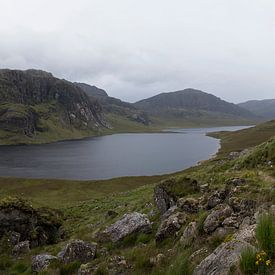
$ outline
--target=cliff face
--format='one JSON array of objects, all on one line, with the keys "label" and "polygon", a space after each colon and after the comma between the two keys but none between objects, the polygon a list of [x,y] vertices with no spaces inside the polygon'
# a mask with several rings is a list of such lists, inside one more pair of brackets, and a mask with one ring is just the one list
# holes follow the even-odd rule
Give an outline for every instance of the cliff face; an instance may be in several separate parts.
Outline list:
[{"label": "cliff face", "polygon": [[51,74],[43,71],[33,70],[22,71],[16,70],[0,70],[0,130],[5,132],[7,136],[13,136],[17,134],[29,137],[34,139],[42,133],[53,132],[62,139],[65,138],[71,138],[70,131],[78,136],[77,132],[81,131],[81,137],[87,133],[96,132],[102,127],[106,127],[106,123],[102,112],[102,108],[96,99],[89,98],[81,89],[70,82],[56,78]]}]

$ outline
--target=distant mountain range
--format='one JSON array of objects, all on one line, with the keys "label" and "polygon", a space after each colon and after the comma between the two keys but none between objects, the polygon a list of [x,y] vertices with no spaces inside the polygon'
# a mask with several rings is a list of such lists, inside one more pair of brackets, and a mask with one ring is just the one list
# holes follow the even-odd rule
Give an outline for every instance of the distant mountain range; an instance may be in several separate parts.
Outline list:
[{"label": "distant mountain range", "polygon": [[222,119],[226,120],[239,119],[257,119],[257,116],[251,112],[232,103],[229,103],[211,94],[206,93],[199,90],[189,88],[189,89],[182,90],[174,92],[162,93],[152,97],[137,102],[133,105],[142,110],[148,112],[149,115],[172,119],[192,119],[215,120]]},{"label": "distant mountain range", "polygon": [[66,139],[79,138],[107,133],[124,132],[143,132],[160,130],[166,127],[199,127],[206,126],[251,124],[259,119],[258,115],[240,106],[230,103],[210,94],[194,89],[187,89],[175,92],[163,93],[140,101],[133,104],[108,96],[107,92],[97,87],[82,83],[74,83],[56,78],[50,73],[38,70],[28,70],[24,71],[4,69],[0,71],[0,144],[37,143],[42,143]]},{"label": "distant mountain range", "polygon": [[250,111],[258,116],[262,117],[266,119],[275,119],[275,99],[267,99],[265,100],[253,100],[238,104],[238,106],[239,106]]}]

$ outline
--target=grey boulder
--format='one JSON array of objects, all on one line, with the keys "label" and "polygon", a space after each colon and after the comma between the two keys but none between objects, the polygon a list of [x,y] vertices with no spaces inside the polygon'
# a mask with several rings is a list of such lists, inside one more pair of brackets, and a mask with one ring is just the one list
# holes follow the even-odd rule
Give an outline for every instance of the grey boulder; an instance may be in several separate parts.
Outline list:
[{"label": "grey boulder", "polygon": [[71,241],[63,248],[61,252],[59,252],[58,257],[63,263],[67,264],[75,261],[79,261],[81,263],[86,263],[94,259],[96,254],[97,247],[97,243],[93,243],[85,242],[81,240],[74,240],[72,241]]},{"label": "grey boulder", "polygon": [[35,272],[40,272],[46,270],[47,270],[48,266],[50,265],[51,261],[59,259],[57,257],[47,254],[40,254],[35,256],[32,259],[32,271]]},{"label": "grey boulder", "polygon": [[152,226],[148,218],[145,214],[143,214],[136,212],[134,212],[129,214],[125,214],[122,218],[98,234],[98,240],[102,242],[106,242],[110,241],[113,242],[117,242],[130,235],[136,233],[151,233],[152,229]]},{"label": "grey boulder", "polygon": [[213,210],[207,217],[204,223],[204,227],[203,225],[204,230],[206,233],[210,233],[214,231],[217,228],[222,225],[223,221],[227,218],[230,217],[233,211],[231,207],[225,204],[222,204],[213,209]]}]

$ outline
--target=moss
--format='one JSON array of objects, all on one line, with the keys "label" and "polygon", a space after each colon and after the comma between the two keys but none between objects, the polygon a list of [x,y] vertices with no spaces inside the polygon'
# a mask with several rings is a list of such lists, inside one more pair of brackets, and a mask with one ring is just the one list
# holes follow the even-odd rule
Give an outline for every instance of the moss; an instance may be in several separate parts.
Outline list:
[{"label": "moss", "polygon": [[32,213],[34,212],[34,210],[30,202],[24,199],[18,197],[14,197],[8,196],[9,197],[2,198],[0,202],[0,209],[16,209],[21,210],[25,212]]}]

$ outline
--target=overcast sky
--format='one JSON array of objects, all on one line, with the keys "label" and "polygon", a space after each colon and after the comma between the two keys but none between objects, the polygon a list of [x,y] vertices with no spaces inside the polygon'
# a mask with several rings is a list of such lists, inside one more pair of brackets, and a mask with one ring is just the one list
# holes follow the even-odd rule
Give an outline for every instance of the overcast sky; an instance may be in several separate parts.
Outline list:
[{"label": "overcast sky", "polygon": [[0,0],[0,67],[25,69],[36,68],[51,71],[55,76],[75,81],[87,82],[107,90],[110,95],[129,101],[134,101],[163,92],[178,90],[190,87],[196,88],[216,95],[232,102],[238,102],[252,99],[275,98],[275,0],[270,0]]}]

